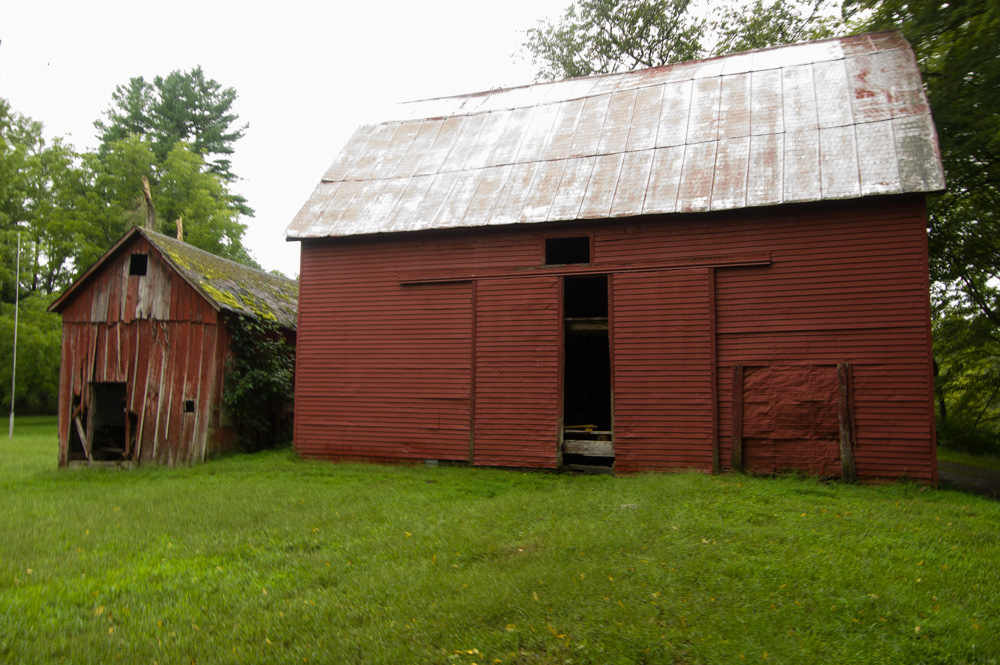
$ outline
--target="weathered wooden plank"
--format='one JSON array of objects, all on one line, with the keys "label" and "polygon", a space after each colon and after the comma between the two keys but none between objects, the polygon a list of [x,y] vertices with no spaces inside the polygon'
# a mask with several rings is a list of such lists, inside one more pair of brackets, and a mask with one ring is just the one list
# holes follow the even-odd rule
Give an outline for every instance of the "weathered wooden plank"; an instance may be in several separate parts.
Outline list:
[{"label": "weathered wooden plank", "polygon": [[840,435],[839,439],[840,447],[840,455],[843,481],[853,482],[857,479],[857,474],[853,451],[855,446],[854,425],[854,411],[851,396],[853,392],[851,382],[850,363],[839,363],[837,368],[839,395],[839,423]]},{"label": "weathered wooden plank", "polygon": [[564,439],[562,449],[564,454],[599,457],[615,457],[615,452],[614,443],[610,441],[580,440],[576,439]]},{"label": "weathered wooden plank", "polygon": [[743,470],[743,391],[744,377],[743,366],[735,363],[732,367],[731,414],[731,462],[732,468],[739,471]]}]

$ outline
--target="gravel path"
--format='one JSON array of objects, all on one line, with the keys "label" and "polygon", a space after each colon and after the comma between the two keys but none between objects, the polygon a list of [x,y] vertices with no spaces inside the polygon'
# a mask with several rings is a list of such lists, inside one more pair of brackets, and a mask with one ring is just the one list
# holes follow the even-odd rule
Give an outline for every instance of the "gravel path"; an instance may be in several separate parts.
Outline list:
[{"label": "gravel path", "polygon": [[941,487],[987,496],[996,500],[1000,500],[1000,471],[984,469],[951,462],[938,461],[938,473],[939,483]]}]

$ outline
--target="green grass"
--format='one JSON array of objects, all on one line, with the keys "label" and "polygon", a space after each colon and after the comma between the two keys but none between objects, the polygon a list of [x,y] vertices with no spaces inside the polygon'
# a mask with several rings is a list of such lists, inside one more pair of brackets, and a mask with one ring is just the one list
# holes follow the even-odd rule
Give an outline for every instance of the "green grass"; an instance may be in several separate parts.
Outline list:
[{"label": "green grass", "polygon": [[341,465],[297,460],[288,450],[228,458],[192,468],[58,471],[53,422],[21,419],[15,440],[0,442],[0,663],[30,663],[479,663],[1000,663],[1000,503],[909,483],[854,487],[795,477],[771,479],[693,474],[581,477],[484,469]]},{"label": "green grass", "polygon": [[1000,471],[1000,458],[988,455],[974,455],[945,448],[938,447],[937,456],[939,461],[945,461],[957,463],[984,469]]}]

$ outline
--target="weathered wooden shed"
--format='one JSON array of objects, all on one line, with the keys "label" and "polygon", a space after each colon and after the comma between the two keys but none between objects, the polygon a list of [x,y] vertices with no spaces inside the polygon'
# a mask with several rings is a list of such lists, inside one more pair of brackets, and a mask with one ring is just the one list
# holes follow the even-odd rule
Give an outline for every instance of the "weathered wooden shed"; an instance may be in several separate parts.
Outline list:
[{"label": "weathered wooden shed", "polygon": [[222,404],[223,386],[232,317],[244,316],[275,321],[293,343],[296,325],[297,283],[219,257],[172,238],[134,226],[49,307],[63,318],[62,352],[59,391],[59,466],[78,461],[178,464],[199,462],[234,445],[234,433]]},{"label": "weathered wooden shed", "polygon": [[444,460],[513,467],[608,466],[619,472],[676,469],[778,471],[793,469],[828,475],[936,479],[925,196],[945,187],[936,136],[913,52],[898,32],[883,32],[763,50],[627,73],[575,79],[404,104],[390,116],[358,128],[287,230],[287,239],[302,242],[294,446],[302,455],[335,459]]}]

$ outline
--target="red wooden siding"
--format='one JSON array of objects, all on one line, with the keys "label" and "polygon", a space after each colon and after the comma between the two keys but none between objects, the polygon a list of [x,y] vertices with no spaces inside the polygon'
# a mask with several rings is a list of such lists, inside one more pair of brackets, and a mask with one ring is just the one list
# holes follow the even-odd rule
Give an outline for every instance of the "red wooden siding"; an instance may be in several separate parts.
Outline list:
[{"label": "red wooden siding", "polygon": [[[473,418],[476,463],[521,466],[554,464],[559,421],[559,340],[557,275],[589,271],[610,274],[616,469],[712,467],[715,440],[720,468],[731,468],[732,368],[822,367],[851,363],[858,478],[908,475],[933,482],[935,467],[925,216],[922,197],[896,196],[728,212],[364,237],[351,239],[303,241],[297,365],[296,446],[302,454],[327,457],[467,459]],[[544,237],[575,235],[593,235],[591,266],[542,266]],[[509,372],[529,378],[516,390],[503,386]]]},{"label": "red wooden siding", "polygon": [[826,475],[837,475],[840,471],[839,437],[840,433],[837,368],[832,366],[773,366],[745,368],[742,390],[743,402],[742,438],[744,468],[752,472],[773,473],[789,470],[816,472]]},{"label": "red wooden siding", "polygon": [[554,276],[526,279],[482,280],[477,289],[476,354],[475,464],[497,466],[552,467],[556,465],[559,434],[559,297],[559,280]]},{"label": "red wooden siding", "polygon": [[[301,333],[297,339],[295,440],[297,449],[302,455],[346,459],[468,459],[472,368],[472,282],[400,285],[396,273],[412,263],[405,254],[419,252],[413,248],[398,254],[383,254],[378,247],[354,245],[352,251],[335,251],[335,261],[317,261],[305,250],[302,255],[301,299],[314,305],[299,311]],[[337,289],[325,288],[328,283],[337,283]]]},{"label": "red wooden siding", "polygon": [[[204,460],[209,452],[221,449],[228,437],[220,421],[224,362],[228,347],[228,334],[213,307],[172,270],[142,237],[138,237],[90,278],[90,282],[67,302],[63,308],[62,359],[60,375],[60,465],[65,465],[70,459],[69,441],[74,414],[93,411],[91,385],[108,383],[125,384],[126,409],[136,419],[133,461],[169,464],[185,464]],[[146,276],[129,276],[129,264],[131,253],[146,253],[148,260]],[[185,410],[185,401],[194,401],[193,413]]]},{"label": "red wooden siding", "polygon": [[650,468],[695,468],[712,471],[712,441],[711,354],[708,268],[686,270],[615,274],[613,284],[613,353],[616,468],[622,471],[633,471]]}]

